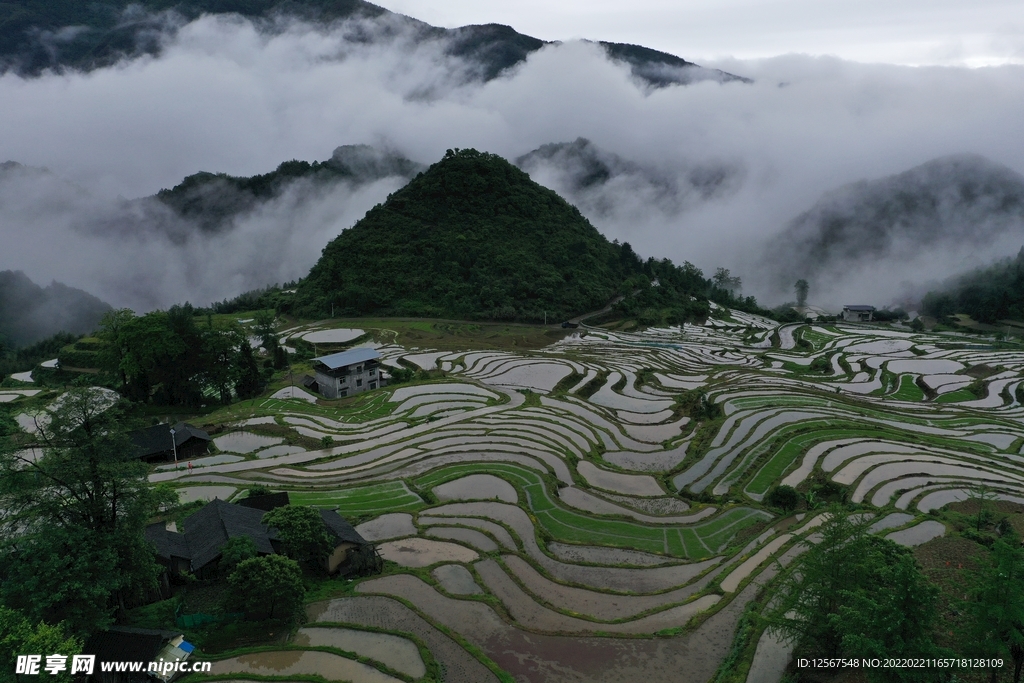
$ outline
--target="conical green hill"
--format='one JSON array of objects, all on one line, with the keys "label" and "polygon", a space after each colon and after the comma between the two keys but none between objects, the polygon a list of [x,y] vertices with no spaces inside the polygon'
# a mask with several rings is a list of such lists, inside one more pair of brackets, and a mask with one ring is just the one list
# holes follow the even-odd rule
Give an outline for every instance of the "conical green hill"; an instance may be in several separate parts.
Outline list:
[{"label": "conical green hill", "polygon": [[549,321],[591,311],[604,306],[628,277],[642,272],[642,263],[629,246],[610,243],[574,207],[499,156],[469,149],[451,151],[330,243],[296,294],[299,311],[311,315],[337,314],[349,316],[380,315],[502,320],[539,320],[547,313]]}]

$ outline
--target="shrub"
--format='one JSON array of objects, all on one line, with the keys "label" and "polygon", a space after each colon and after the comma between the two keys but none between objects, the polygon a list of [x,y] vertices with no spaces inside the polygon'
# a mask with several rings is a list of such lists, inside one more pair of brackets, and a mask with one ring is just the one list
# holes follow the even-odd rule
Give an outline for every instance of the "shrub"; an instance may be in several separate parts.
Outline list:
[{"label": "shrub", "polygon": [[296,561],[280,555],[267,555],[242,561],[228,578],[231,604],[235,605],[250,613],[266,614],[273,619],[275,615],[289,617],[295,614],[302,602],[305,590],[302,580],[301,569]]},{"label": "shrub", "polygon": [[790,511],[796,508],[800,503],[802,498],[800,493],[792,487],[784,484],[776,486],[769,490],[764,499],[764,503],[770,507],[780,508],[785,511]]}]

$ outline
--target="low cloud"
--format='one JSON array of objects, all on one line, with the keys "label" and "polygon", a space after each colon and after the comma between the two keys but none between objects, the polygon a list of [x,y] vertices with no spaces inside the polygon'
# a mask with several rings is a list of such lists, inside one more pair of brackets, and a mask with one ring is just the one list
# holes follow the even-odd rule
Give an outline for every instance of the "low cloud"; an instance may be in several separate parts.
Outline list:
[{"label": "low cloud", "polygon": [[[535,177],[576,203],[606,236],[631,242],[638,253],[693,262],[708,271],[723,265],[744,276],[745,291],[771,303],[787,296],[758,265],[763,251],[793,218],[811,207],[822,194],[850,182],[896,174],[936,157],[965,152],[979,154],[1021,173],[1024,164],[1024,66],[972,69],[864,65],[798,54],[752,62],[726,61],[704,65],[754,79],[754,84],[705,82],[651,91],[634,82],[626,66],[609,61],[597,45],[577,42],[544,47],[512,72],[482,85],[471,77],[475,66],[445,53],[445,47],[396,18],[341,23],[328,29],[284,22],[268,33],[241,19],[204,17],[167,38],[162,54],[83,74],[0,77],[0,157],[47,170],[10,170],[0,176],[1,269],[21,269],[38,282],[61,281],[91,292],[111,303],[144,310],[186,300],[201,304],[304,275],[328,241],[405,181],[396,177],[362,185],[298,183],[274,200],[234,220],[229,230],[209,234],[189,225],[160,205],[134,202],[201,170],[239,175],[266,173],[287,159],[324,160],[337,145],[363,143],[389,147],[420,163],[433,163],[452,147],[475,147],[513,159],[545,145],[586,138],[615,169],[604,182],[580,187],[558,162],[534,165]],[[840,273],[823,306],[862,300],[885,304],[906,277],[897,261],[873,260],[869,273]],[[922,268],[943,275],[963,264],[963,253],[929,252]],[[1007,246],[998,240],[969,246],[976,259],[999,255]],[[725,175],[712,192],[701,192],[694,178],[716,168]]]}]

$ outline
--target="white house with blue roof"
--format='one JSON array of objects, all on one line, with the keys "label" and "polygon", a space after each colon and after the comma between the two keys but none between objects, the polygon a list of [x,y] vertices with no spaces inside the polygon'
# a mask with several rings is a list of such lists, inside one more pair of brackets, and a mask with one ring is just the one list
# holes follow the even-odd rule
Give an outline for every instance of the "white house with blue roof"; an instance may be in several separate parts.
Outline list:
[{"label": "white house with blue roof", "polygon": [[382,374],[380,366],[380,355],[376,350],[368,348],[358,348],[313,359],[313,367],[319,393],[326,398],[342,398],[385,386],[387,380]]}]

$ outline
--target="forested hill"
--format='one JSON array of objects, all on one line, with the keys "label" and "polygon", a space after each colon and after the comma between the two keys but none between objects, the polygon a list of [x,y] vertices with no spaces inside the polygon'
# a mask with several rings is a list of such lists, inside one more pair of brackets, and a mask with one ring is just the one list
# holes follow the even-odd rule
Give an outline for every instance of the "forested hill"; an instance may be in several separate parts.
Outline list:
[{"label": "forested hill", "polygon": [[971,318],[984,323],[993,324],[1005,319],[1024,321],[1024,247],[1015,257],[963,275],[950,282],[944,290],[929,292],[922,301],[922,313],[939,318],[959,313],[967,313]]},{"label": "forested hill", "polygon": [[0,271],[0,352],[6,346],[16,348],[37,342],[58,332],[85,333],[92,331],[105,313],[112,309],[109,305],[89,293],[54,281],[44,288],[36,284],[21,271]]},{"label": "forested hill", "polygon": [[[501,157],[472,150],[449,151],[444,158],[367,213],[365,217],[326,246],[322,256],[296,292],[297,310],[309,315],[347,315],[389,315],[501,320],[535,320],[564,318],[602,308],[629,279],[644,274],[645,266],[629,246],[609,242],[572,206]],[[692,284],[702,294],[703,279]]]},{"label": "forested hill", "polygon": [[[445,41],[447,54],[466,63],[464,74],[475,80],[491,80],[548,43],[520,33],[508,26],[495,24],[473,25],[450,29],[435,27],[362,0],[16,0],[0,3],[0,73],[10,68],[23,75],[36,75],[47,69],[91,69],[116,63],[119,59],[159,53],[167,36],[173,34],[184,21],[191,21],[204,14],[237,14],[254,20],[265,31],[277,30],[288,22],[276,22],[281,17],[292,17],[325,27],[346,19],[381,20],[380,41],[401,31],[419,41]],[[654,88],[703,80],[750,82],[746,79],[717,70],[701,67],[674,55],[630,44],[601,43],[610,58],[628,65],[634,76]],[[369,40],[374,31],[359,31],[360,40]]]}]

